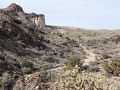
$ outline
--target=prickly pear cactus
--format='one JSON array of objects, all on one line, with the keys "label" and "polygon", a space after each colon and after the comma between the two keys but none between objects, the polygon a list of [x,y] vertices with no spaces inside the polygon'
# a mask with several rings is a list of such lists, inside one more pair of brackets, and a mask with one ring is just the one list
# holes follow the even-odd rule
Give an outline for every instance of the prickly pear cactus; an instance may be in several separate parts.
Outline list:
[{"label": "prickly pear cactus", "polygon": [[54,84],[51,90],[120,90],[120,88],[118,88],[112,85],[108,84],[104,86],[105,85],[103,85],[106,79],[106,77],[102,75],[94,73],[86,72],[85,71],[80,73],[78,71],[79,67],[78,66],[74,66],[76,67],[71,71],[70,70],[65,72],[65,73],[68,73],[58,79]]}]

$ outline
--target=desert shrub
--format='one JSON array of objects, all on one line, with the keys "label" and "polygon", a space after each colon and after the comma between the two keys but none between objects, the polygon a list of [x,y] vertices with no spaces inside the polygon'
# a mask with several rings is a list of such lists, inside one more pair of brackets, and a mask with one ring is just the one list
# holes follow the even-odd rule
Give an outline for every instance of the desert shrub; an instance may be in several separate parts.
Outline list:
[{"label": "desert shrub", "polygon": [[111,58],[111,56],[107,55],[109,54],[104,53],[100,55],[100,58],[101,60]]},{"label": "desert shrub", "polygon": [[25,74],[31,74],[32,73],[32,69],[27,67],[23,67],[22,69],[21,67],[21,71]]},{"label": "desert shrub", "polygon": [[21,69],[21,65],[18,63],[14,63],[13,65],[20,69]]},{"label": "desert shrub", "polygon": [[32,67],[32,71],[38,71],[40,69],[37,67]]},{"label": "desert shrub", "polygon": [[51,57],[47,57],[45,60],[46,62],[51,63],[59,63],[59,60],[56,59],[50,56]]},{"label": "desert shrub", "polygon": [[93,40],[89,40],[85,43],[89,46],[92,46],[97,44],[98,41],[95,39]]},{"label": "desert shrub", "polygon": [[79,73],[78,71],[78,67],[76,66],[73,70],[69,71],[71,70],[65,72],[64,76],[61,77],[57,79],[51,87],[50,90],[118,90],[120,89],[117,85],[117,87],[112,85],[113,84],[106,84],[104,87],[103,85],[106,79],[105,76],[101,75],[102,74],[97,74],[86,72]]},{"label": "desert shrub", "polygon": [[13,77],[9,74],[8,73],[4,73],[1,79],[0,80],[0,84],[2,88],[5,88],[2,90],[11,90],[11,89],[15,83],[15,81]]},{"label": "desert shrub", "polygon": [[59,34],[60,37],[63,37],[61,36],[63,35]]},{"label": "desert shrub", "polygon": [[41,79],[44,83],[45,82],[49,80],[48,72],[48,69],[51,67],[47,65],[43,65],[41,66],[40,67],[40,73]]},{"label": "desert shrub", "polygon": [[102,62],[101,65],[104,69],[105,70],[107,75],[110,76],[112,75],[119,76],[120,72],[120,60],[116,59],[114,59],[114,60]]},{"label": "desert shrub", "polygon": [[80,68],[81,70],[84,62],[83,59],[79,58],[81,57],[72,56],[74,57],[69,57],[67,62],[65,63],[66,65],[66,69],[71,69],[75,67],[77,64]]},{"label": "desert shrub", "polygon": [[68,37],[65,38],[68,40],[70,40],[70,38]]},{"label": "desert shrub", "polygon": [[106,38],[102,40],[103,45],[104,44],[106,44],[111,40]]},{"label": "desert shrub", "polygon": [[43,71],[45,71],[49,69],[48,65],[42,65],[41,67],[40,65],[40,70]]},{"label": "desert shrub", "polygon": [[45,71],[40,71],[40,75],[42,82],[47,82],[49,79],[48,72],[44,70]]},{"label": "desert shrub", "polygon": [[111,40],[117,43],[120,42],[120,35],[119,35],[117,36],[115,36],[117,37]]},{"label": "desert shrub", "polygon": [[32,68],[33,67],[33,63],[26,60],[24,60],[23,62],[22,60],[21,66],[23,67]]}]

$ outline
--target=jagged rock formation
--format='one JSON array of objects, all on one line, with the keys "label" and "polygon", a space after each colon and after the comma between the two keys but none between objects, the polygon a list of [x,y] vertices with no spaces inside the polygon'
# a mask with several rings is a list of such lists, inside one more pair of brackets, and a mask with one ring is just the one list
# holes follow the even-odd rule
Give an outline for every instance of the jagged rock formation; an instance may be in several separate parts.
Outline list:
[{"label": "jagged rock formation", "polygon": [[24,14],[24,12],[21,6],[18,5],[14,3],[12,4],[3,10],[10,12],[23,12]]},{"label": "jagged rock formation", "polygon": [[45,16],[42,14],[29,13],[29,14],[24,12],[21,6],[18,5],[14,3],[12,4],[6,8],[4,9],[3,10],[7,13],[12,13],[12,15],[13,15],[18,19],[25,23],[29,23],[31,21],[37,25],[39,29],[40,28],[44,28],[46,26],[45,23]]},{"label": "jagged rock formation", "polygon": [[26,14],[27,17],[34,23],[38,26],[38,27],[43,28],[46,26],[45,23],[45,16],[42,14],[38,14],[38,15],[34,13],[30,13],[32,14]]},{"label": "jagged rock formation", "polygon": [[33,23],[27,24],[21,23],[23,24],[17,24],[19,23],[15,21],[14,18],[12,19],[6,15],[5,15],[4,11],[3,13],[0,13],[0,19],[1,23],[0,27],[1,25],[0,31],[0,35],[6,37],[10,39],[10,38],[14,38],[14,40],[19,40],[21,42],[27,44],[25,45],[40,46],[42,45],[41,40],[42,42],[41,37],[41,36],[37,34],[38,30],[38,28],[37,30]]}]

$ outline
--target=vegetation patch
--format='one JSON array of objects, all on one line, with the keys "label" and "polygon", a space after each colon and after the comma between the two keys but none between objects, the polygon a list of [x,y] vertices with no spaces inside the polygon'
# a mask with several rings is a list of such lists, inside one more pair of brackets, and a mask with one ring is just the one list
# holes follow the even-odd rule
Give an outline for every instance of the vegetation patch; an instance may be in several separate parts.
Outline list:
[{"label": "vegetation patch", "polygon": [[67,62],[65,63],[66,65],[67,70],[68,69],[73,69],[77,64],[80,68],[81,71],[84,61],[82,58],[74,56],[70,57],[69,57]]},{"label": "vegetation patch", "polygon": [[117,43],[120,42],[120,35],[117,35],[116,37],[111,40],[115,42]]},{"label": "vegetation patch", "polygon": [[33,63],[28,61],[29,60],[23,60],[21,64],[22,67],[32,68],[33,67]]},{"label": "vegetation patch", "polygon": [[118,59],[114,59],[114,60],[102,62],[101,65],[104,69],[105,70],[107,75],[109,76],[114,75],[115,76],[119,76],[120,74],[120,60]]},{"label": "vegetation patch", "polygon": [[100,74],[97,74],[85,72],[79,73],[78,71],[79,67],[77,65],[73,70],[64,72],[66,73],[68,74],[66,74],[62,77],[61,77],[54,82],[54,83],[50,90],[118,90],[120,89],[119,85],[118,87],[116,83],[115,86],[111,84],[107,84],[107,82],[105,86],[102,84],[105,83],[106,78],[104,78],[106,77]]},{"label": "vegetation patch", "polygon": [[102,60],[110,58],[112,58],[112,57],[105,53],[102,53],[100,56],[101,61]]}]

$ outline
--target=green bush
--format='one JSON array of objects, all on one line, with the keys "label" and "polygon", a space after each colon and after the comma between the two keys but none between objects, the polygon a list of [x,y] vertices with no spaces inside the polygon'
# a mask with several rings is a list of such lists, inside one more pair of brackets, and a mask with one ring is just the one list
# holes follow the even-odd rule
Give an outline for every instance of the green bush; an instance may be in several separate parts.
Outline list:
[{"label": "green bush", "polygon": [[24,60],[23,62],[22,60],[21,66],[23,67],[32,68],[33,67],[33,63],[26,60]]},{"label": "green bush", "polygon": [[111,40],[117,43],[120,42],[120,35],[119,35],[117,36],[115,36],[117,37]]},{"label": "green bush", "polygon": [[40,75],[42,82],[47,82],[49,80],[48,73],[47,71],[42,71],[41,70]]},{"label": "green bush", "polygon": [[114,60],[102,62],[101,65],[104,69],[105,70],[107,75],[109,76],[114,75],[115,76],[119,76],[120,72],[120,60],[116,59],[114,59]]},{"label": "green bush", "polygon": [[72,56],[74,57],[69,57],[67,62],[66,63],[66,67],[67,69],[71,69],[75,67],[77,64],[78,68],[79,66],[81,70],[82,67],[84,62],[80,57],[78,57]]},{"label": "green bush", "polygon": [[101,60],[111,58],[111,56],[107,55],[109,54],[104,53],[100,55],[100,58]]},{"label": "green bush", "polygon": [[103,45],[104,44],[106,44],[111,40],[106,38],[102,40]]},{"label": "green bush", "polygon": [[4,73],[2,77],[0,79],[0,84],[3,89],[4,90],[11,90],[11,89],[15,83],[15,81],[13,77],[9,74],[8,73]]},{"label": "green bush", "polygon": [[45,71],[49,69],[48,65],[42,65],[40,68],[41,71]]}]

